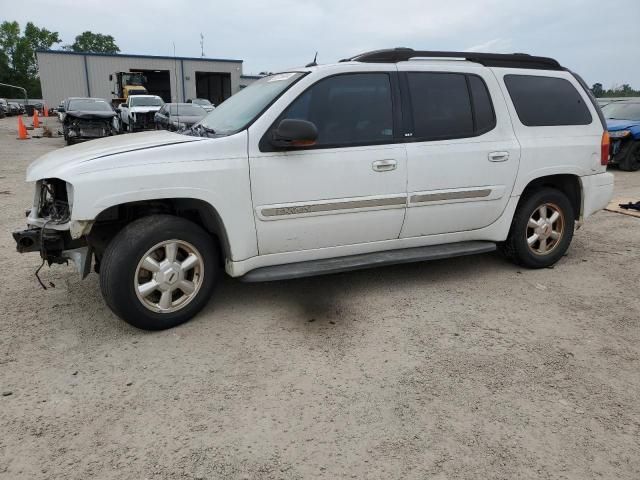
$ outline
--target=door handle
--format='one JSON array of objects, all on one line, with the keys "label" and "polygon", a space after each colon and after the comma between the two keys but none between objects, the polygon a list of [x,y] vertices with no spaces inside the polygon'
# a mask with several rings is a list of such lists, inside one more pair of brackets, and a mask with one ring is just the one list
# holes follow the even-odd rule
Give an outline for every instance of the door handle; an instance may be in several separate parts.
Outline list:
[{"label": "door handle", "polygon": [[372,163],[372,169],[377,172],[383,172],[395,170],[397,167],[397,161],[392,159],[386,159],[382,160],[377,160]]},{"label": "door handle", "polygon": [[499,152],[492,152],[488,154],[488,160],[492,162],[503,162],[508,160],[509,158],[509,152],[501,151]]}]

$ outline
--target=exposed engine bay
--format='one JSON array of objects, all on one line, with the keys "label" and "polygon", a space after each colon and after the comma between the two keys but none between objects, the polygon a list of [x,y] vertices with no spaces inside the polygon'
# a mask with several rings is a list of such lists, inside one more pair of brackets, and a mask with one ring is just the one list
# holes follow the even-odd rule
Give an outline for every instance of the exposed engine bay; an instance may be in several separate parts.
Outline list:
[{"label": "exposed engine bay", "polygon": [[63,125],[63,134],[68,144],[72,144],[77,140],[84,140],[104,137],[117,134],[118,129],[116,112],[92,112],[70,111],[66,113]]},{"label": "exposed engine bay", "polygon": [[[43,262],[35,273],[41,285],[46,289],[38,274],[45,262],[50,265],[54,263],[62,264],[72,260],[80,268],[88,273],[88,269],[83,263],[89,260],[85,239],[72,239],[68,229],[58,229],[70,222],[71,206],[69,199],[69,186],[65,181],[53,178],[37,182],[34,206],[26,212],[28,218],[40,218],[40,225],[31,225],[28,229],[12,232],[16,243],[19,253],[32,252],[39,252]],[[78,265],[79,261],[83,265]]]}]

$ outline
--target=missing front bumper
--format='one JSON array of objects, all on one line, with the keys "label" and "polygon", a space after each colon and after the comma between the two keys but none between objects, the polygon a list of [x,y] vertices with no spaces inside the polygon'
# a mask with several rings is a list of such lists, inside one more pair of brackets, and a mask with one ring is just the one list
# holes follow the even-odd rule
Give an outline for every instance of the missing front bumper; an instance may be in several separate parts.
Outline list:
[{"label": "missing front bumper", "polygon": [[48,230],[37,227],[33,227],[13,232],[15,242],[18,253],[39,252],[41,257],[49,264],[67,264],[70,259],[83,279],[90,273],[92,261],[92,250],[90,246],[80,246],[76,248],[66,248],[65,233],[53,230]]}]

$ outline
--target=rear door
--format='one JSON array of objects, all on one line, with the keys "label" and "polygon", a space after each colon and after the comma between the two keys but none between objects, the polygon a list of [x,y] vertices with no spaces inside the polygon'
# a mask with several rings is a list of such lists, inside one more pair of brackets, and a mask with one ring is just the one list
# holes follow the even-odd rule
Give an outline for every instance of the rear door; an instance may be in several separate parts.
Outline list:
[{"label": "rear door", "polygon": [[458,65],[446,65],[415,61],[399,63],[400,79],[405,114],[408,164],[408,207],[401,238],[457,232],[483,228],[497,220],[505,209],[518,171],[520,150],[499,85],[490,70],[463,62]]}]

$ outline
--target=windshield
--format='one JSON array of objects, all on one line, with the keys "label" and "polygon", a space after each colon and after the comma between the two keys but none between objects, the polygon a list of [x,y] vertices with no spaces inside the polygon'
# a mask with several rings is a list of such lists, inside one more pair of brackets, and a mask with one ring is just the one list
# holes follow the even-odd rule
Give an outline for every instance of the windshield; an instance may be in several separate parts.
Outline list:
[{"label": "windshield", "polygon": [[89,111],[112,111],[111,106],[104,101],[100,100],[82,99],[84,100],[74,100],[70,101],[68,110]]},{"label": "windshield", "polygon": [[278,74],[262,78],[226,100],[208,114],[198,125],[217,134],[231,134],[243,129],[250,123],[273,101],[289,87],[305,74],[304,73],[292,72]]},{"label": "windshield", "polygon": [[143,75],[139,73],[131,73],[129,74],[124,74],[123,77],[123,83],[126,85],[132,85],[139,86],[146,82],[146,77]]},{"label": "windshield", "polygon": [[170,105],[170,115],[193,116],[202,116],[206,115],[206,111],[200,107],[189,104],[181,104],[177,105]]},{"label": "windshield", "polygon": [[151,97],[132,96],[130,99],[130,106],[162,106],[163,102],[161,98],[157,97]]},{"label": "windshield", "polygon": [[615,102],[607,105],[602,108],[603,113],[607,119],[640,121],[640,103]]},{"label": "windshield", "polygon": [[210,101],[206,99],[196,99],[192,100],[192,103],[198,105],[212,106],[212,105]]}]

